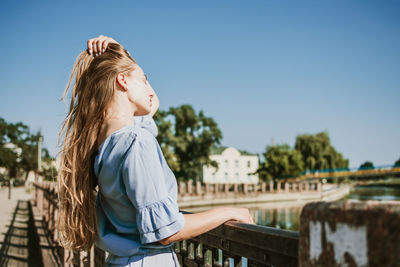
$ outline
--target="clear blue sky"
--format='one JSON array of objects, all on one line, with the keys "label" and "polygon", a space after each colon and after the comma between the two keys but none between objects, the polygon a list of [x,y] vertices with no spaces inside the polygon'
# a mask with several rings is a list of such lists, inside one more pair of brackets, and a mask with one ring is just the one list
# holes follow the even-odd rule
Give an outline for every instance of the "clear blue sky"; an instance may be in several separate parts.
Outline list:
[{"label": "clear blue sky", "polygon": [[101,34],[111,36],[125,46],[143,68],[160,99],[162,109],[187,103],[215,119],[223,133],[222,144],[261,154],[273,138],[276,143],[287,143],[293,147],[297,134],[328,131],[333,146],[348,159],[352,168],[367,160],[373,161],[375,165],[391,164],[400,157],[400,1],[229,1],[62,1],[2,1],[0,3],[1,62],[0,67],[0,116],[10,122],[23,121],[34,131],[41,129],[44,136],[44,144],[54,157],[57,151],[57,135],[67,110],[63,103],[59,101],[76,56],[86,48],[86,40]]}]

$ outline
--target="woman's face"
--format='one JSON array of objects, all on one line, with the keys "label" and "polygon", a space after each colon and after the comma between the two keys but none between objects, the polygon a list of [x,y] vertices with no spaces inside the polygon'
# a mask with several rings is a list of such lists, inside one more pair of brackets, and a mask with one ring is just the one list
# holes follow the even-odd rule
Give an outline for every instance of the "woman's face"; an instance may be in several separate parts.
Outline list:
[{"label": "woman's face", "polygon": [[151,110],[152,104],[152,99],[154,95],[154,91],[153,89],[147,80],[147,78],[142,69],[137,65],[135,65],[135,69],[128,74],[127,81],[127,90],[129,101],[134,105],[135,111],[135,116],[141,116],[149,114]]}]

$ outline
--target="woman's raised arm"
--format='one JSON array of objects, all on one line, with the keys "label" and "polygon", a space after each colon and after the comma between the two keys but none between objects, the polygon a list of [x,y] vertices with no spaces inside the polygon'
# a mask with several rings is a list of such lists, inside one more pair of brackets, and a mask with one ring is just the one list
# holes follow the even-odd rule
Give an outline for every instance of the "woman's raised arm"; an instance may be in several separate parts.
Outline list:
[{"label": "woman's raised arm", "polygon": [[98,37],[87,40],[87,45],[89,54],[95,53],[93,54],[96,56],[100,55],[105,52],[109,43],[117,43],[118,45],[118,42],[113,39],[113,38],[101,35],[98,36]]},{"label": "woman's raised arm", "polygon": [[[119,43],[113,39],[113,38],[101,35],[98,35],[100,36],[87,40],[87,47],[89,54],[95,53],[93,55],[98,56],[105,52],[109,43]],[[150,88],[153,90],[152,107],[150,113],[150,114],[153,118],[154,115],[157,111],[160,105],[159,100],[156,94],[153,89],[154,88]]]}]

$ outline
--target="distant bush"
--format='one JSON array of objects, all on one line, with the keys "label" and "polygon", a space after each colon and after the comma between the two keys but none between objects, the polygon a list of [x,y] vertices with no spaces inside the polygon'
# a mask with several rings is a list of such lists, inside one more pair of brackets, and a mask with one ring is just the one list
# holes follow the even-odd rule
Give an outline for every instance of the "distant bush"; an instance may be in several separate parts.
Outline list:
[{"label": "distant bush", "polygon": [[400,167],[400,158],[395,162],[393,167],[397,167],[396,168]]},{"label": "distant bush", "polygon": [[374,169],[374,166],[372,162],[368,161],[364,162],[364,163],[360,165],[359,170],[370,170]]}]

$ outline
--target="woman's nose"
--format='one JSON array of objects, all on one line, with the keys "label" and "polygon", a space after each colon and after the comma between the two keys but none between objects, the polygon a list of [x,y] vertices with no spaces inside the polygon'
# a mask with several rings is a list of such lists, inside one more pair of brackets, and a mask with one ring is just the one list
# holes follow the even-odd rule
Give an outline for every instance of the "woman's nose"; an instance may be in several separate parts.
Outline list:
[{"label": "woman's nose", "polygon": [[149,94],[150,97],[153,97],[155,95],[155,91],[154,90],[151,86],[148,86]]}]

